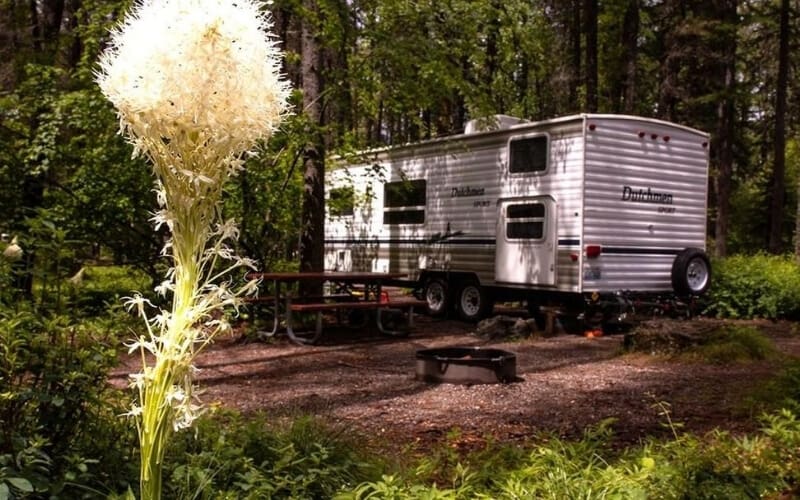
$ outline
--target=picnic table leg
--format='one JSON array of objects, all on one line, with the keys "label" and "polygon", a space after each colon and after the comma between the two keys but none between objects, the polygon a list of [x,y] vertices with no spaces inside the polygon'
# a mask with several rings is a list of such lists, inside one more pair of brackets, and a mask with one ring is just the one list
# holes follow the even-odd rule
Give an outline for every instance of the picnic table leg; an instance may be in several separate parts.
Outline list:
[{"label": "picnic table leg", "polygon": [[407,313],[407,324],[405,329],[387,330],[382,323],[382,315],[383,307],[378,307],[376,311],[376,321],[379,332],[386,335],[398,337],[404,337],[408,335],[410,330],[413,326],[413,306],[408,306]]},{"label": "picnic table leg", "polygon": [[286,325],[287,335],[292,342],[301,345],[315,344],[321,336],[322,332],[322,312],[318,310],[316,318],[315,330],[313,336],[306,338],[298,335],[294,332],[291,307],[291,299],[289,295],[287,295],[286,304]]},{"label": "picnic table leg", "polygon": [[274,280],[275,296],[273,326],[272,330],[268,332],[269,331],[263,330],[258,332],[258,335],[261,340],[265,340],[272,337],[277,333],[279,327],[280,309],[280,282],[277,280]]}]

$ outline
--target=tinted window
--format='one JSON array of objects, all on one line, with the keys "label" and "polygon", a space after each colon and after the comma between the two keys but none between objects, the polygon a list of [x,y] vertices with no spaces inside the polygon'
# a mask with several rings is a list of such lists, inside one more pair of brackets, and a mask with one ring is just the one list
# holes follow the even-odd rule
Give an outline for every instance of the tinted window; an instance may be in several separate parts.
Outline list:
[{"label": "tinted window", "polygon": [[531,217],[543,218],[545,214],[545,206],[539,202],[535,204],[529,204],[509,205],[507,208],[507,212],[506,217],[510,219],[523,218],[533,218]]},{"label": "tinted window", "polygon": [[424,210],[408,210],[406,211],[384,211],[383,224],[420,224],[424,223]]},{"label": "tinted window", "polygon": [[409,180],[388,183],[384,184],[384,211],[383,224],[424,224],[426,200],[426,180]]},{"label": "tinted window", "polygon": [[392,207],[424,206],[426,202],[426,180],[414,180],[412,181],[403,181],[386,183],[384,186],[384,207]]},{"label": "tinted window", "polygon": [[539,136],[529,138],[515,139],[510,142],[510,152],[509,171],[512,173],[521,173],[542,172],[547,169],[548,149],[548,140],[547,136]]},{"label": "tinted window", "polygon": [[352,216],[354,213],[354,191],[352,187],[345,187],[332,189],[329,196],[329,212],[330,216]]},{"label": "tinted window", "polygon": [[545,205],[541,203],[530,203],[526,204],[519,204],[509,205],[506,209],[506,237],[509,239],[542,239],[544,236],[544,229],[546,210]]},{"label": "tinted window", "polygon": [[544,222],[515,222],[507,224],[507,238],[512,239],[542,239],[544,232]]}]

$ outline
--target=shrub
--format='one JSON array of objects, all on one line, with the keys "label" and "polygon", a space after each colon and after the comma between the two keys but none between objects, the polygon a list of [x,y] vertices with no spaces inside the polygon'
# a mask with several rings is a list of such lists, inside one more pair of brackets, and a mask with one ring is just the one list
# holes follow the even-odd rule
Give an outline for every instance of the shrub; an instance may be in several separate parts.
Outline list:
[{"label": "shrub", "polygon": [[701,344],[690,349],[685,353],[688,358],[695,358],[717,364],[763,360],[775,355],[777,351],[770,339],[755,328],[750,326],[728,326],[712,333],[705,338]]},{"label": "shrub", "polygon": [[114,331],[108,323],[85,322],[78,325],[64,316],[45,318],[26,311],[16,312],[0,311],[0,422],[0,461],[9,485],[17,489],[29,486],[35,491],[70,497],[77,497],[96,488],[115,489],[129,477],[126,464],[130,462],[131,428],[118,417],[121,406],[116,404],[116,395],[106,386],[106,378],[116,359]]},{"label": "shrub", "polygon": [[[365,482],[350,490],[339,493],[337,500],[430,498],[435,499],[552,498],[743,498],[776,497],[796,490],[800,480],[800,421],[792,411],[785,410],[765,417],[765,425],[760,433],[749,437],[735,437],[723,432],[714,432],[701,438],[686,434],[667,442],[652,441],[617,452],[608,445],[610,434],[607,422],[587,431],[582,440],[570,441],[551,436],[539,436],[537,443],[523,453],[518,450],[508,453],[506,448],[485,450],[449,466],[446,471],[437,470],[436,477],[451,477],[455,480],[443,487],[426,475],[385,474],[378,480]],[[516,459],[508,461],[481,461],[484,456],[512,456]]]},{"label": "shrub", "polygon": [[725,323],[706,321],[690,327],[685,321],[652,321],[641,323],[624,337],[624,349],[629,352],[640,352],[673,356],[720,364],[735,362],[743,362],[766,359],[775,355],[777,351],[770,339],[753,326],[724,324]]},{"label": "shrub", "polygon": [[374,477],[377,467],[375,459],[367,460],[349,436],[310,417],[298,418],[288,425],[278,425],[264,415],[245,417],[231,411],[219,411],[209,416],[200,417],[195,432],[179,432],[169,451],[165,466],[165,495],[172,498],[244,499],[283,498],[330,499],[338,491]]},{"label": "shrub", "polygon": [[130,296],[135,290],[149,295],[154,295],[147,293],[152,287],[151,279],[143,272],[130,266],[89,266],[82,269],[79,277],[70,283],[71,301],[75,312],[89,316],[96,316],[105,313],[108,309],[121,305],[123,297]]},{"label": "shrub", "polygon": [[774,256],[761,254],[751,256],[737,255],[715,262],[715,276],[713,285],[707,298],[706,313],[720,317],[737,318],[752,318],[759,317],[773,319],[784,318],[795,319],[800,318],[800,267],[791,256]]},{"label": "shrub", "polygon": [[758,387],[747,402],[747,406],[752,409],[753,413],[774,411],[783,408],[789,408],[800,414],[800,360],[792,358],[785,362],[779,375],[767,383]]}]

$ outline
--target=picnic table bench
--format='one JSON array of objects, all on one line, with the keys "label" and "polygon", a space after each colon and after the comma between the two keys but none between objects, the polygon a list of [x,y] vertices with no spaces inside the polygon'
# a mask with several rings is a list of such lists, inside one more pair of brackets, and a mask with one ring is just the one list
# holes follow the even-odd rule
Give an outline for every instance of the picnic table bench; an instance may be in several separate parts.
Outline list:
[{"label": "picnic table bench", "polygon": [[[376,326],[381,333],[394,336],[406,336],[413,327],[414,307],[421,308],[427,306],[427,302],[413,298],[400,298],[387,301],[346,301],[303,303],[293,303],[288,306],[287,322],[286,327],[290,337],[298,335],[293,332],[293,313],[316,313],[316,324],[314,334],[308,343],[314,343],[321,337],[323,313],[329,311],[337,312],[345,310],[362,310],[375,311]],[[405,328],[390,329],[385,326],[381,315],[388,310],[398,310],[405,311],[406,321]]]},{"label": "picnic table bench", "polygon": [[[291,341],[302,344],[314,344],[321,338],[323,330],[323,312],[362,311],[374,312],[375,324],[380,332],[387,335],[405,336],[413,326],[414,308],[422,308],[427,306],[427,302],[410,297],[390,297],[382,289],[383,284],[391,280],[403,277],[402,273],[344,272],[296,272],[294,273],[250,273],[247,277],[271,281],[274,285],[274,296],[258,297],[250,301],[265,302],[275,301],[275,312],[272,332],[264,332],[264,336],[272,336],[279,330],[281,317],[283,317],[287,334]],[[319,296],[298,296],[288,292],[282,295],[282,285],[306,281],[322,281],[336,284],[336,292]],[[316,313],[315,329],[309,334],[295,332],[296,315],[303,313]],[[388,310],[400,310],[407,317],[405,328],[388,328],[383,320],[383,314]],[[363,285],[361,290],[354,289],[352,285]],[[281,299],[283,299],[283,314],[281,314]],[[369,319],[368,314],[364,322]]]}]

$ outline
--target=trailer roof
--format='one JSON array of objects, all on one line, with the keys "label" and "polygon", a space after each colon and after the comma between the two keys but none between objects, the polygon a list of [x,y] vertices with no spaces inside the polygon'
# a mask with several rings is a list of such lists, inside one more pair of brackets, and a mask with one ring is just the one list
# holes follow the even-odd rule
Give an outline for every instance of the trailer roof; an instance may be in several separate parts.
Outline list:
[{"label": "trailer roof", "polygon": [[[385,146],[359,151],[354,156],[379,156],[389,152],[395,153],[408,149],[434,146],[438,144],[454,142],[462,139],[482,137],[487,138],[497,135],[506,135],[509,131],[554,126],[580,121],[587,121],[591,119],[608,120],[630,120],[645,123],[650,123],[679,129],[708,138],[710,134],[706,132],[687,126],[655,118],[651,118],[632,115],[616,114],[583,113],[536,121],[526,121],[496,129],[449,135],[414,142]],[[344,157],[340,155],[332,155],[332,161],[345,161],[354,155]]]}]

